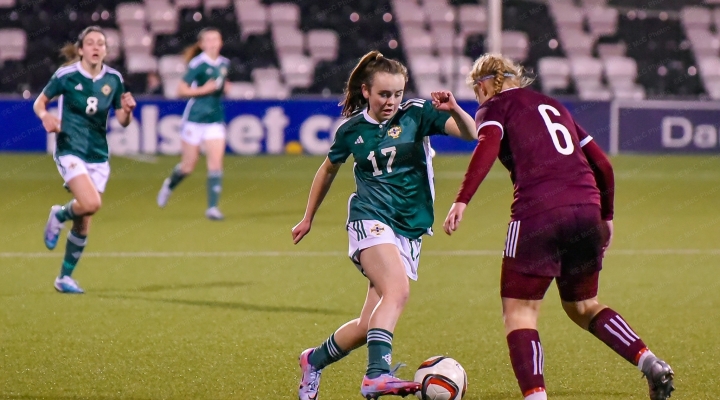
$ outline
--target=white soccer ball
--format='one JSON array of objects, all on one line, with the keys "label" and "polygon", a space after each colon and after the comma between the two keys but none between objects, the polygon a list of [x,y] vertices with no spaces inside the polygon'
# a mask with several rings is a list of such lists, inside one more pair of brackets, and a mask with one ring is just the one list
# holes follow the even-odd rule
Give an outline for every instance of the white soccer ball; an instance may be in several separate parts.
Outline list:
[{"label": "white soccer ball", "polygon": [[414,379],[414,381],[422,384],[422,391],[417,393],[417,397],[421,400],[461,400],[467,391],[467,376],[463,367],[455,360],[449,357],[435,356],[424,361],[417,370]]}]

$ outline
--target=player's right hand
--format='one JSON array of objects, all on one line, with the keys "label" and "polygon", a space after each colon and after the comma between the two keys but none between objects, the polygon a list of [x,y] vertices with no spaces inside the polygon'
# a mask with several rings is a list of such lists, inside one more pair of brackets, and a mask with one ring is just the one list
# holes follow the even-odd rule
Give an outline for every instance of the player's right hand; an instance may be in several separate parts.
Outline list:
[{"label": "player's right hand", "polygon": [[452,206],[447,216],[443,225],[443,228],[447,235],[451,235],[454,231],[458,229],[463,216],[463,214],[468,204],[456,202]]},{"label": "player's right hand", "polygon": [[60,120],[55,116],[49,113],[45,114],[42,119],[42,124],[47,133],[56,133],[60,132]]},{"label": "player's right hand", "polygon": [[214,79],[209,79],[204,85],[200,87],[201,90],[204,96],[212,93],[218,90],[217,83],[218,82]]},{"label": "player's right hand", "polygon": [[311,228],[311,221],[304,219],[302,221],[292,228],[292,234],[294,245],[300,242],[304,236],[308,234]]}]

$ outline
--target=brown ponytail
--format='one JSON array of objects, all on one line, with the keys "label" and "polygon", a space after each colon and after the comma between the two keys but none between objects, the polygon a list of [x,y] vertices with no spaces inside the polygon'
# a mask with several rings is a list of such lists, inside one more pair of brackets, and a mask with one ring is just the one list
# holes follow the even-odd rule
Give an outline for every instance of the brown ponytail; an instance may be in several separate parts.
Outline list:
[{"label": "brown ponytail", "polygon": [[358,110],[366,106],[367,102],[362,93],[362,84],[371,87],[374,74],[378,72],[386,72],[392,74],[403,74],[406,83],[408,79],[407,68],[401,63],[393,59],[385,58],[378,50],[373,50],[363,56],[352,71],[348,79],[344,94],[344,100],[338,104],[343,107],[341,115],[346,118],[349,117]]},{"label": "brown ponytail", "polygon": [[207,28],[204,28],[200,30],[197,36],[197,42],[185,48],[182,53],[185,63],[189,63],[192,59],[201,54],[203,50],[201,49],[200,44],[202,40],[202,36],[207,32],[213,32],[222,33],[216,28],[211,27]]},{"label": "brown ponytail", "polygon": [[67,43],[61,48],[60,53],[62,57],[66,60],[62,67],[67,65],[72,64],[80,60],[81,58],[78,52],[78,45],[71,43]]},{"label": "brown ponytail", "polygon": [[97,32],[103,35],[106,40],[106,37],[102,29],[98,26],[88,26],[79,34],[78,39],[75,43],[68,43],[63,46],[60,51],[61,56],[67,61],[62,65],[64,66],[69,65],[81,60],[82,58],[79,54],[79,49],[83,47],[83,42],[85,37],[91,32]]},{"label": "brown ponytail", "polygon": [[202,52],[199,43],[195,43],[185,48],[183,52],[183,57],[186,64],[188,63],[194,58]]}]

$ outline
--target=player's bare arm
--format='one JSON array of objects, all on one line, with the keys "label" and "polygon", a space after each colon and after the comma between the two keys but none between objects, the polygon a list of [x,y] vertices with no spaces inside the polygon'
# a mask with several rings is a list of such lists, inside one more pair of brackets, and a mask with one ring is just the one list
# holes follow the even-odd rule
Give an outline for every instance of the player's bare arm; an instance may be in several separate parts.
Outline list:
[{"label": "player's bare arm", "polygon": [[434,107],[439,110],[449,112],[451,116],[447,121],[444,128],[445,133],[451,136],[470,141],[477,139],[477,133],[475,130],[474,118],[462,109],[458,104],[453,95],[450,91],[439,91],[431,93],[432,102]]},{"label": "player's bare arm", "polygon": [[122,94],[121,101],[121,108],[116,111],[116,117],[118,121],[123,127],[127,127],[130,123],[132,119],[132,111],[136,108],[136,103],[131,93],[127,92]]},{"label": "player's bare arm", "polygon": [[38,97],[34,103],[33,108],[35,113],[42,122],[43,126],[47,133],[56,133],[60,131],[60,120],[55,116],[51,114],[47,111],[47,105],[51,100],[42,92]]},{"label": "player's bare arm", "polygon": [[178,96],[184,98],[204,96],[208,95],[214,92],[219,89],[216,80],[210,79],[203,85],[199,87],[190,87],[185,81],[181,81],[178,87]]},{"label": "player's bare arm", "polygon": [[330,188],[342,164],[341,163],[333,164],[327,157],[318,170],[313,180],[304,217],[302,221],[292,228],[292,236],[295,245],[310,231],[312,222],[317,211]]}]

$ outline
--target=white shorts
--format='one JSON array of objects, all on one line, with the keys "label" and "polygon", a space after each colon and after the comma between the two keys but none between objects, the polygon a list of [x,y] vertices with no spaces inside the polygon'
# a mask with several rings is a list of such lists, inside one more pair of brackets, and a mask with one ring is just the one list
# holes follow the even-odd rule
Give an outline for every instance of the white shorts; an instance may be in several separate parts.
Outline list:
[{"label": "white shorts", "polygon": [[418,280],[418,269],[422,238],[416,239],[409,239],[394,232],[391,227],[377,220],[350,221],[346,227],[349,235],[349,257],[360,271],[364,273],[359,258],[360,252],[365,249],[380,244],[395,244],[398,248],[405,267],[407,276],[411,279]]},{"label": "white shorts", "polygon": [[54,158],[59,172],[66,183],[78,176],[84,174],[89,175],[90,178],[98,192],[103,193],[105,189],[110,173],[110,167],[108,161],[100,163],[87,163],[75,155],[65,155]]},{"label": "white shorts", "polygon": [[181,140],[191,145],[198,146],[204,141],[214,139],[225,139],[226,133],[225,125],[221,123],[200,123],[185,121],[183,124],[181,132]]}]

